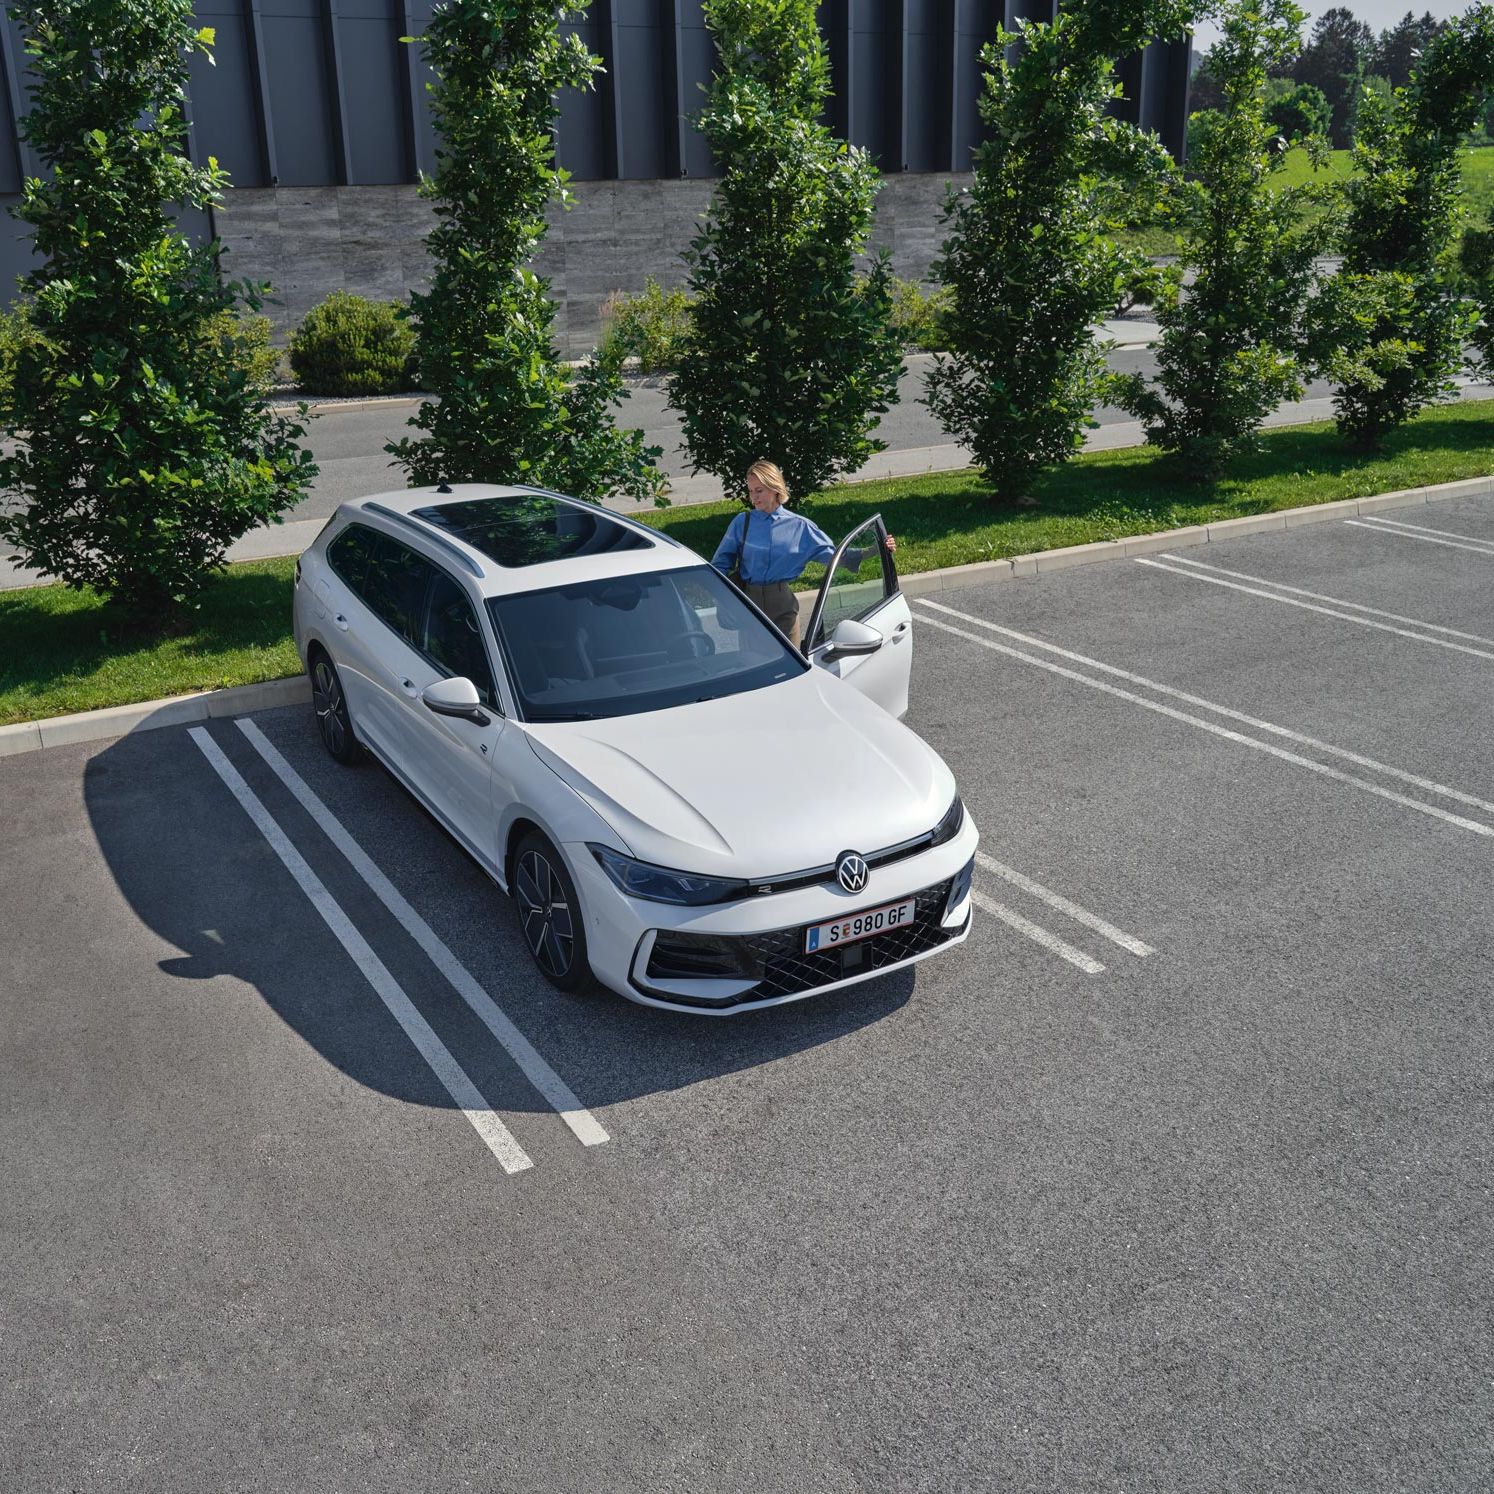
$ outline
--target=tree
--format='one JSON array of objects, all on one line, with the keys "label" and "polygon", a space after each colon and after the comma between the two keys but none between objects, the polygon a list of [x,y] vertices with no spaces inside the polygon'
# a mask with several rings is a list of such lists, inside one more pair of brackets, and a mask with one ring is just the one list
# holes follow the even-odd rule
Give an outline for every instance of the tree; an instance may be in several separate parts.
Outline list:
[{"label": "tree", "polygon": [[1366,62],[1367,71],[1387,77],[1392,88],[1404,87],[1408,84],[1419,60],[1440,33],[1444,24],[1427,12],[1419,19],[1409,10],[1399,23],[1380,34]]},{"label": "tree", "polygon": [[1114,306],[1144,265],[1144,257],[1122,250],[1110,235],[1136,200],[1120,183],[1156,185],[1171,175],[1171,163],[1159,141],[1106,114],[1117,93],[1112,60],[1160,35],[1181,35],[1194,9],[1186,0],[1087,0],[1064,6],[1052,23],[1021,22],[1017,34],[1001,29],[982,55],[985,72],[980,110],[989,137],[975,152],[973,185],[950,196],[944,213],[947,235],[933,273],[952,293],[949,355],[937,358],[927,377],[925,401],[951,435],[967,446],[1000,500],[1020,498],[1041,469],[1072,456],[1104,384],[1104,351],[1091,334],[1094,323]]},{"label": "tree", "polygon": [[1366,61],[1375,41],[1373,31],[1345,7],[1334,7],[1324,12],[1315,25],[1309,42],[1292,66],[1291,75],[1297,82],[1317,87],[1328,100],[1331,111],[1330,138],[1335,148],[1346,148],[1353,142],[1361,81],[1366,71]]},{"label": "tree", "polygon": [[1494,379],[1494,210],[1482,226],[1470,229],[1465,237],[1462,250],[1462,266],[1477,305],[1478,319],[1470,334],[1473,364],[1485,379]]},{"label": "tree", "polygon": [[1267,121],[1288,143],[1301,143],[1315,136],[1327,137],[1331,126],[1331,108],[1321,90],[1312,85],[1294,84],[1284,79],[1272,79],[1267,88]]},{"label": "tree", "polygon": [[617,429],[611,408],[622,399],[621,347],[591,358],[573,377],[558,356],[552,333],[554,313],[547,282],[527,268],[545,233],[544,209],[553,197],[567,203],[566,174],[554,166],[555,94],[564,87],[588,88],[601,65],[576,35],[560,38],[560,19],[585,9],[584,0],[446,0],[434,10],[421,42],[436,79],[430,86],[431,113],[439,139],[435,173],[420,188],[435,210],[436,224],[426,241],[434,266],[430,291],[410,296],[420,387],[433,395],[407,423],[426,434],[390,442],[385,449],[405,468],[413,486],[446,481],[527,482],[590,498],[617,491],[658,499],[664,484],[640,432]]},{"label": "tree", "polygon": [[1458,292],[1456,258],[1461,212],[1458,149],[1494,84],[1494,7],[1482,2],[1448,25],[1427,50],[1407,87],[1388,101],[1366,93],[1353,173],[1344,187],[1348,204],[1341,269],[1324,287],[1313,308],[1319,362],[1336,385],[1335,403],[1340,431],[1361,445],[1376,446],[1386,432],[1449,391],[1476,313]]},{"label": "tree", "polygon": [[191,0],[16,0],[10,10],[22,29],[34,80],[22,131],[48,169],[46,177],[26,179],[16,216],[30,225],[42,266],[26,278],[34,337],[20,350],[0,421],[17,446],[0,461],[0,484],[21,499],[0,516],[0,533],[30,566],[78,588],[92,585],[138,618],[157,620],[193,600],[234,539],[298,501],[317,469],[297,443],[302,427],[268,413],[264,381],[252,370],[252,335],[232,313],[240,303],[257,310],[261,288],[220,281],[218,244],[193,245],[171,211],[219,204],[227,176],[213,160],[200,169],[189,160],[183,111],[189,52],[210,53],[214,34],[193,22]]},{"label": "tree", "polygon": [[779,464],[794,495],[819,489],[840,472],[854,471],[886,444],[872,437],[877,418],[895,400],[902,353],[891,320],[891,269],[885,254],[876,255],[859,282],[855,262],[866,248],[879,177],[865,150],[837,141],[819,120],[829,93],[828,59],[811,0],[706,0],[705,17],[716,43],[720,62],[698,122],[721,166],[721,177],[700,231],[685,256],[694,300],[692,324],[668,388],[695,471],[709,471],[740,495],[747,467],[762,457]]},{"label": "tree", "polygon": [[1223,106],[1224,96],[1213,68],[1214,53],[1212,48],[1198,59],[1190,81],[1189,94],[1189,112],[1199,112],[1219,109]]},{"label": "tree", "polygon": [[[1137,373],[1114,380],[1117,401],[1145,423],[1147,441],[1175,454],[1199,477],[1215,477],[1234,455],[1252,446],[1264,417],[1284,400],[1301,397],[1302,314],[1324,234],[1315,215],[1303,215],[1305,190],[1277,190],[1272,178],[1285,161],[1266,111],[1269,66],[1292,52],[1305,16],[1293,0],[1233,0],[1221,14],[1223,37],[1210,54],[1226,102],[1190,160],[1193,178],[1179,190],[1178,218],[1186,246],[1182,261],[1164,275],[1155,313],[1162,329],[1154,382]],[[1186,297],[1182,290],[1185,270],[1194,272]]]}]

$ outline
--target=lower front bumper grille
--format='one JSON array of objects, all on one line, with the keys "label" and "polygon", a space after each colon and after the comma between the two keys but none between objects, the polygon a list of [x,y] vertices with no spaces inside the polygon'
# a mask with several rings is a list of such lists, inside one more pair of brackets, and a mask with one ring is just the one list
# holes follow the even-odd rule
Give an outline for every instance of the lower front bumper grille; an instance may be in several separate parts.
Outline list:
[{"label": "lower front bumper grille", "polygon": [[800,994],[899,964],[936,948],[963,933],[963,927],[941,927],[953,878],[917,892],[914,918],[909,923],[854,943],[810,953],[804,953],[805,925],[750,935],[703,935],[663,930],[656,935],[645,976],[650,980],[677,981],[713,977],[755,981],[754,986],[727,1001],[667,995],[669,1003],[718,1009]]}]

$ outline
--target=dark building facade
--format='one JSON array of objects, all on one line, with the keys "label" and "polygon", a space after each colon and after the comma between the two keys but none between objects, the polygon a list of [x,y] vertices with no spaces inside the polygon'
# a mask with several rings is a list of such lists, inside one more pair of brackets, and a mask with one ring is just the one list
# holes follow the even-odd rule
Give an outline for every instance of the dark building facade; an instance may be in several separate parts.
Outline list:
[{"label": "dark building facade", "polygon": [[[215,63],[193,59],[190,95],[191,145],[197,158],[218,157],[235,183],[224,208],[194,229],[216,232],[229,248],[232,274],[273,281],[279,304],[269,310],[284,327],[339,286],[375,297],[400,297],[423,282],[428,211],[413,190],[421,172],[433,169],[435,149],[419,49],[398,40],[422,31],[432,0],[198,0],[197,18],[216,32]],[[556,154],[573,179],[576,208],[551,217],[551,236],[535,268],[552,279],[562,342],[579,352],[594,338],[608,293],[639,288],[648,274],[667,284],[682,277],[678,257],[709,197],[713,164],[706,143],[689,122],[715,61],[699,0],[595,0],[577,30],[607,69],[594,92],[567,91],[559,100]],[[875,240],[891,250],[898,274],[922,279],[937,248],[945,183],[963,176],[978,140],[979,53],[1001,22],[1050,18],[1059,0],[826,0],[818,12],[831,57],[833,95],[828,121],[838,134],[872,151],[887,179],[879,203]],[[1180,150],[1186,123],[1189,43],[1157,43],[1121,62],[1122,112]],[[37,164],[14,129],[26,106],[26,62],[13,21],[0,28],[8,109],[0,123],[0,205],[9,206]],[[0,276],[7,287],[30,263],[30,248],[18,233],[0,234]]]}]

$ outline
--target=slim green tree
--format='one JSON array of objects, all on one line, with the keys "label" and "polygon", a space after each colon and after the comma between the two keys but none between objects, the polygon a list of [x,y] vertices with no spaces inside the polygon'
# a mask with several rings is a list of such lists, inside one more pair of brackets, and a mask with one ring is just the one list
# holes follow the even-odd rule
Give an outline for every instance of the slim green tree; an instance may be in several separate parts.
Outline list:
[{"label": "slim green tree", "polygon": [[409,317],[415,328],[420,388],[433,395],[408,422],[424,435],[399,439],[386,447],[416,485],[445,481],[527,482],[597,499],[612,491],[658,499],[664,484],[640,431],[617,429],[611,411],[622,398],[621,347],[592,358],[572,376],[556,351],[548,283],[527,267],[546,233],[545,210],[552,198],[568,204],[567,175],[554,164],[555,94],[564,87],[590,88],[601,64],[574,34],[561,38],[560,21],[585,11],[585,0],[449,0],[435,9],[420,43],[437,79],[430,85],[431,111],[438,135],[436,170],[420,189],[433,206],[437,222],[427,241],[434,268],[429,292],[412,295]]},{"label": "slim green tree", "polygon": [[0,516],[0,532],[27,564],[74,587],[93,586],[139,617],[158,619],[193,600],[234,539],[298,501],[317,469],[297,443],[303,428],[268,412],[264,379],[252,371],[248,333],[230,313],[241,303],[257,310],[261,288],[220,280],[218,244],[193,245],[170,211],[218,204],[227,177],[214,160],[199,169],[189,160],[183,110],[189,53],[210,53],[214,33],[194,24],[191,0],[16,0],[9,8],[22,29],[34,79],[22,131],[49,171],[25,182],[16,216],[31,226],[42,265],[26,279],[34,337],[21,349],[0,419],[16,447],[0,461],[0,484],[21,499]]},{"label": "slim green tree", "polygon": [[1172,166],[1158,139],[1110,117],[1106,110],[1121,91],[1113,76],[1113,59],[1159,36],[1180,35],[1196,7],[1187,0],[1070,0],[1051,23],[1022,22],[1016,34],[1002,29],[983,53],[985,73],[980,109],[989,137],[975,152],[973,186],[951,194],[944,214],[948,232],[934,274],[952,293],[949,355],[938,359],[927,377],[926,402],[950,434],[967,446],[1000,500],[1020,498],[1041,469],[1066,459],[1082,445],[1084,427],[1105,386],[1105,357],[1091,330],[1145,269],[1145,256],[1123,250],[1111,235],[1135,204],[1121,184],[1162,183]]},{"label": "slim green tree", "polygon": [[721,59],[698,123],[716,155],[722,174],[701,230],[686,255],[693,303],[692,326],[668,388],[695,471],[709,471],[740,496],[747,466],[764,457],[779,463],[795,496],[820,488],[839,473],[855,470],[885,445],[871,435],[878,417],[893,402],[902,358],[891,323],[891,271],[885,255],[874,256],[865,277],[857,280],[856,259],[866,248],[879,177],[866,151],[836,140],[818,120],[829,94],[828,60],[811,0],[706,0],[705,14]]},{"label": "slim green tree", "polygon": [[1476,305],[1478,320],[1470,333],[1471,361],[1485,379],[1494,379],[1494,211],[1490,212],[1488,220],[1482,225],[1469,229],[1464,238],[1462,249],[1462,267]]},{"label": "slim green tree", "polygon": [[1463,210],[1458,153],[1463,137],[1479,117],[1494,80],[1494,7],[1479,3],[1440,31],[1420,61],[1409,86],[1387,102],[1366,91],[1360,103],[1360,128],[1354,151],[1355,171],[1345,185],[1347,208],[1342,265],[1314,301],[1313,332],[1319,362],[1336,385],[1335,402],[1339,429],[1357,444],[1373,448],[1387,432],[1450,391],[1477,313],[1458,287],[1457,254]]},{"label": "slim green tree", "polygon": [[1326,248],[1327,230],[1319,213],[1303,213],[1311,188],[1278,190],[1273,178],[1286,160],[1268,114],[1268,71],[1295,54],[1305,13],[1291,0],[1229,0],[1220,13],[1223,37],[1210,53],[1225,105],[1190,157],[1191,178],[1177,192],[1177,222],[1183,233],[1183,257],[1163,277],[1155,311],[1162,330],[1154,381],[1136,373],[1115,380],[1115,398],[1145,423],[1147,441],[1177,455],[1201,478],[1215,477],[1235,454],[1252,446],[1264,417],[1281,402],[1302,395],[1303,311],[1312,285],[1315,257]]}]

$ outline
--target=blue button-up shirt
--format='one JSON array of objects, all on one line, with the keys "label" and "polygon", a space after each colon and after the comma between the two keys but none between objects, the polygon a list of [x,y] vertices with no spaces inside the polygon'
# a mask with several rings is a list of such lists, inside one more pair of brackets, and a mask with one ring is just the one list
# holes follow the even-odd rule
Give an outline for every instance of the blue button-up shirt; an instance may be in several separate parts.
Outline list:
[{"label": "blue button-up shirt", "polygon": [[753,509],[733,519],[711,562],[722,573],[730,573],[741,556],[740,576],[747,584],[762,585],[796,580],[810,562],[828,563],[836,546],[815,523],[782,505],[769,514]]}]

